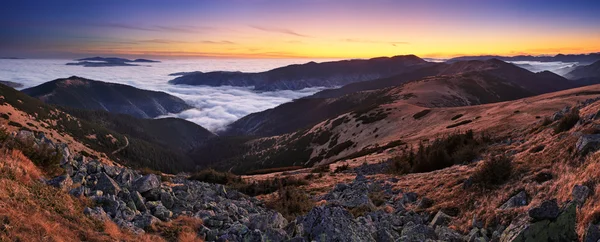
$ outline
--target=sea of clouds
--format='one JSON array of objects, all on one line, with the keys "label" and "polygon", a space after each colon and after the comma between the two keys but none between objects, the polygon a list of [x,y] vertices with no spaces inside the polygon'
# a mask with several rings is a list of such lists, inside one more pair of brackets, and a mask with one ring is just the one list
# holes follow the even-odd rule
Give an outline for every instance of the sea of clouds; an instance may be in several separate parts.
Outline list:
[{"label": "sea of clouds", "polygon": [[[43,60],[29,59],[9,60],[1,59],[0,64],[0,80],[17,82],[23,84],[25,88],[35,86],[51,80],[73,76],[78,76],[95,80],[125,84],[148,90],[163,91],[183,99],[195,108],[176,114],[171,114],[166,116],[182,118],[196,123],[212,131],[218,131],[223,129],[229,124],[248,114],[265,110],[295,99],[313,94],[325,88],[311,88],[295,91],[286,90],[266,92],[258,92],[249,87],[235,87],[227,86],[215,87],[203,86],[171,85],[166,82],[176,77],[168,75],[179,72],[203,71],[204,72],[221,70],[227,71],[259,72],[291,64],[307,63],[306,59],[206,59],[164,60],[160,63],[150,63],[139,66],[111,67],[89,67],[65,65],[73,60]],[[512,62],[521,67],[536,72],[547,70],[563,75],[575,67],[578,63],[550,62]]]},{"label": "sea of clouds", "polygon": [[47,60],[22,59],[18,60],[0,60],[0,80],[17,82],[23,84],[25,88],[35,86],[55,79],[73,76],[78,76],[94,80],[125,84],[148,90],[163,91],[181,98],[196,108],[168,116],[182,118],[196,123],[210,130],[215,131],[222,129],[228,124],[248,114],[265,110],[295,99],[310,95],[325,88],[311,88],[295,91],[286,90],[267,92],[256,92],[250,87],[237,87],[225,86],[217,87],[201,86],[173,85],[166,83],[175,77],[168,74],[179,72],[201,71],[205,72],[218,70],[231,71],[257,72],[269,70],[278,67],[291,64],[304,63],[308,60],[298,59],[200,59],[178,60],[164,60],[160,63],[149,63],[142,66],[108,67],[96,67],[68,66],[64,64],[73,60]]}]

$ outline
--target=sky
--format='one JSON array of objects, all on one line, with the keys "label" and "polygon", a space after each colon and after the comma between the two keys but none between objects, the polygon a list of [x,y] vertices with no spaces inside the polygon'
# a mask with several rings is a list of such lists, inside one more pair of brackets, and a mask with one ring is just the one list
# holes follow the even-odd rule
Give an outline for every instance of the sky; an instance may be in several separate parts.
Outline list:
[{"label": "sky", "polygon": [[176,58],[187,57],[278,58],[363,58],[409,54],[432,58],[444,58],[465,55],[519,55],[523,54],[544,55],[600,52],[600,0],[543,1],[507,0],[490,1],[486,0],[370,0],[366,1],[344,0],[196,0],[192,1],[170,0],[159,1],[155,0],[53,0],[2,0],[0,11],[0,57],[51,58],[67,58],[97,55]]}]

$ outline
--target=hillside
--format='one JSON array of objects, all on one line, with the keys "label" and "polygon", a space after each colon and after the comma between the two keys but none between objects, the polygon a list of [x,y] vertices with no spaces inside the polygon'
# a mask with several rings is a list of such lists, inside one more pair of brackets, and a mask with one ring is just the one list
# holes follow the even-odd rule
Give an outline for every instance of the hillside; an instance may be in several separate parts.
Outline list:
[{"label": "hillside", "polygon": [[50,104],[81,109],[96,110],[102,110],[117,113],[127,114],[139,118],[153,118],[171,113],[179,113],[192,107],[179,98],[162,92],[144,90],[125,85],[91,80],[74,76],[69,78],[59,79],[44,83],[38,86],[22,90],[24,93]]},{"label": "hillside", "polygon": [[222,71],[205,73],[201,72],[179,73],[183,75],[168,82],[174,84],[222,86],[254,86],[255,90],[267,91],[278,90],[297,90],[310,87],[331,87],[342,86],[350,83],[387,77],[411,71],[431,64],[413,55],[405,56],[383,57],[364,60],[348,60],[327,62],[319,63],[311,62],[299,65],[290,65],[259,73],[227,72]]},{"label": "hillside", "polygon": [[[148,168],[173,173],[185,170],[189,170],[195,166],[193,161],[181,150],[194,147],[213,135],[201,127],[186,121],[172,121],[172,119],[158,120],[141,120],[127,116],[121,116],[99,111],[95,112],[75,110],[73,115],[60,108],[46,104],[21,92],[15,90],[7,86],[0,85],[1,107],[4,114],[3,118],[9,120],[8,126],[17,129],[21,128],[38,132],[46,133],[49,139],[62,143],[75,144],[72,148],[78,152],[83,152],[99,159],[108,159],[137,168]],[[145,127],[157,128],[151,131],[139,129]],[[178,135],[189,138],[180,140],[174,137]],[[164,134],[170,129],[173,134]],[[198,134],[200,137],[192,137],[191,134]],[[182,145],[174,150],[174,145]],[[75,118],[80,115],[85,118]],[[181,126],[173,129],[174,125]],[[172,144],[165,144],[172,141]]]},{"label": "hillside", "polygon": [[[261,136],[278,135],[309,127],[319,122],[349,111],[372,108],[378,105],[395,100],[404,99],[413,104],[425,107],[451,107],[490,103],[511,100],[571,88],[577,86],[570,81],[550,72],[533,73],[513,65],[497,60],[475,61],[458,62],[451,64],[437,64],[404,74],[382,79],[353,83],[338,89],[326,90],[304,98],[262,112],[250,114],[229,125],[223,135],[256,135]],[[389,92],[386,88],[394,90]]]},{"label": "hillside", "polygon": [[551,62],[578,62],[583,64],[590,63],[600,60],[600,53],[591,53],[589,54],[559,54],[552,56],[533,56],[529,55],[507,56],[488,55],[484,56],[464,56],[452,58],[446,61],[450,63],[459,61],[480,60],[497,59],[505,61],[528,61]]},{"label": "hillside", "polygon": [[572,80],[576,80],[577,82],[592,83],[596,83],[600,82],[600,60],[588,65],[580,66],[576,67],[573,71],[571,71],[564,76]]}]

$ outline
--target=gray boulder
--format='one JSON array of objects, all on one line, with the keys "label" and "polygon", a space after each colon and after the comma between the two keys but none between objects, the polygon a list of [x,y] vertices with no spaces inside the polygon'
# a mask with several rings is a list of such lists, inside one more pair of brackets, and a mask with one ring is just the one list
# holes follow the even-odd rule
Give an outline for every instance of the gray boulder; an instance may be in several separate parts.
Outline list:
[{"label": "gray boulder", "polygon": [[155,223],[160,222],[160,220],[152,215],[147,213],[144,213],[144,214],[136,216],[133,221],[134,225],[137,227],[142,228],[146,228],[150,226]]},{"label": "gray boulder", "polygon": [[73,182],[70,176],[68,175],[61,175],[63,176],[58,176],[48,181],[47,184],[58,188],[65,191],[69,190],[70,188],[73,184]]},{"label": "gray boulder", "polygon": [[578,140],[576,144],[576,149],[580,154],[584,155],[591,152],[598,150],[599,147],[600,149],[600,134],[591,134],[587,135],[582,135]]},{"label": "gray boulder", "polygon": [[375,240],[365,227],[356,222],[351,214],[347,210],[340,206],[332,205],[314,207],[302,220],[302,224],[305,237],[309,240],[313,240],[326,242],[331,241],[375,241]]},{"label": "gray boulder", "polygon": [[84,210],[84,214],[90,217],[95,220],[100,221],[104,221],[109,219],[108,215],[106,213],[101,207],[97,207],[93,208],[86,207]]},{"label": "gray boulder", "polygon": [[159,188],[161,183],[157,176],[153,174],[149,174],[149,175],[144,176],[134,181],[133,186],[138,192],[143,193],[149,191],[153,189]]},{"label": "gray boulder", "polygon": [[590,194],[590,188],[584,185],[575,185],[572,190],[572,200],[576,202],[580,206],[584,204]]},{"label": "gray boulder", "polygon": [[430,227],[422,224],[417,224],[410,222],[404,226],[401,233],[401,236],[400,240],[403,241],[417,241],[436,240],[437,236],[433,228]]},{"label": "gray boulder", "polygon": [[286,219],[279,213],[274,211],[261,214],[254,214],[249,217],[249,223],[247,226],[251,229],[256,229],[264,231],[268,228],[283,229],[288,223]]},{"label": "gray boulder", "polygon": [[105,173],[101,172],[98,177],[97,180],[95,187],[96,190],[100,190],[107,194],[115,195],[118,194],[121,189],[119,185],[110,177]]},{"label": "gray boulder", "polygon": [[500,242],[514,242],[537,241],[573,241],[577,239],[577,235],[575,231],[576,219],[576,203],[569,203],[566,207],[555,220],[543,220],[535,222],[530,222],[528,218],[526,217],[513,221],[508,228],[506,228],[500,237]]},{"label": "gray boulder", "polygon": [[590,223],[586,229],[583,241],[586,242],[597,242],[599,239],[600,241],[600,227],[596,224],[594,224]]},{"label": "gray boulder", "polygon": [[524,206],[528,204],[527,195],[525,191],[521,191],[516,195],[512,197],[508,200],[501,206],[500,205],[500,209],[507,209],[511,208]]},{"label": "gray boulder", "polygon": [[551,199],[553,200],[547,200],[542,202],[539,206],[529,209],[528,214],[532,221],[548,220],[552,220],[558,217],[560,210],[557,203],[556,199]]},{"label": "gray boulder", "polygon": [[460,242],[465,241],[465,237],[459,233],[447,227],[443,226],[437,226],[434,231],[437,236],[438,240],[450,242]]},{"label": "gray boulder", "polygon": [[162,220],[165,221],[169,220],[173,215],[173,212],[169,210],[164,206],[161,204],[159,204],[159,205],[153,208],[153,215]]},{"label": "gray boulder", "polygon": [[453,218],[446,214],[441,211],[438,211],[436,215],[434,217],[430,224],[430,226],[434,228],[437,226],[445,226],[449,224],[449,223],[452,219]]}]

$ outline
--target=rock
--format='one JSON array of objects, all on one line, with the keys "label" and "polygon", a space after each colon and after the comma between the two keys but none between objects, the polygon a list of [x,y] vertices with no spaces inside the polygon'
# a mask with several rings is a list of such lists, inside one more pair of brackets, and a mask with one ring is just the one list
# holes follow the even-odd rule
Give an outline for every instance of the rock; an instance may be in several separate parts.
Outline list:
[{"label": "rock", "polygon": [[69,175],[61,175],[63,176],[58,176],[48,181],[47,184],[58,188],[64,191],[68,191],[73,184],[73,182]]},{"label": "rock", "polygon": [[165,221],[169,220],[173,215],[173,212],[169,210],[164,206],[161,204],[160,204],[153,208],[153,215],[162,220]]},{"label": "rock", "polygon": [[465,240],[464,236],[457,232],[447,227],[443,226],[437,226],[434,231],[438,239],[439,240],[449,242],[460,242],[465,241]]},{"label": "rock", "polygon": [[597,242],[599,239],[600,241],[600,229],[598,225],[590,223],[586,229],[583,241],[586,242]]},{"label": "rock", "polygon": [[433,228],[427,226],[422,224],[415,224],[411,222],[410,222],[404,226],[401,233],[401,237],[400,240],[403,241],[417,241],[436,240],[437,236]]},{"label": "rock", "polygon": [[116,177],[119,173],[119,168],[115,166],[112,166],[105,164],[104,163],[103,168],[105,172],[105,173],[111,177]]},{"label": "rock", "polygon": [[93,208],[86,207],[84,210],[84,214],[98,221],[104,221],[109,219],[108,215],[106,213],[101,207],[97,207]]},{"label": "rock", "polygon": [[172,208],[175,203],[174,198],[169,192],[165,191],[161,191],[160,196],[160,200],[164,206],[170,209]]},{"label": "rock", "polygon": [[102,164],[94,159],[86,164],[86,169],[88,174],[95,174],[101,172],[102,172],[103,168]]},{"label": "rock", "polygon": [[101,172],[98,177],[97,184],[96,182],[95,189],[100,190],[107,194],[115,195],[118,194],[121,189],[119,185],[110,177],[105,173]]},{"label": "rock", "polygon": [[149,214],[145,213],[144,214],[136,216],[133,221],[134,225],[137,227],[142,228],[146,228],[152,225],[153,224],[160,222],[161,221],[157,218]]},{"label": "rock", "polygon": [[431,207],[433,204],[433,200],[430,199],[426,197],[422,197],[417,203],[417,209],[425,209]]},{"label": "rock", "polygon": [[138,192],[143,193],[149,191],[153,189],[159,188],[161,183],[157,176],[153,174],[149,174],[149,175],[144,176],[134,181],[133,186]]},{"label": "rock", "polygon": [[572,190],[572,200],[576,202],[579,206],[583,205],[587,199],[590,193],[590,188],[584,185],[575,185]]},{"label": "rock", "polygon": [[265,241],[284,241],[288,239],[288,236],[286,232],[282,229],[269,228],[263,233],[263,237]]},{"label": "rock", "polygon": [[264,214],[254,214],[249,217],[249,222],[248,227],[251,229],[258,229],[264,232],[268,228],[274,228],[283,229],[287,223],[287,221],[281,214],[277,212],[272,211]]},{"label": "rock", "polygon": [[90,193],[91,192],[90,189],[83,186],[79,186],[79,187],[74,188],[69,191],[69,193],[73,196],[78,197],[83,196]]},{"label": "rock", "polygon": [[527,200],[527,195],[525,191],[521,191],[516,195],[512,197],[508,200],[501,206],[500,205],[500,209],[507,209],[511,208],[524,206],[527,205],[528,201]]},{"label": "rock", "polygon": [[127,169],[122,169],[122,170],[115,178],[116,181],[121,185],[127,187],[131,186],[135,176],[131,170]]},{"label": "rock", "polygon": [[364,179],[360,178],[360,174],[355,181],[350,184],[337,184],[333,190],[329,193],[324,196],[323,199],[335,204],[341,205],[347,208],[353,208],[360,207],[364,206],[373,208],[374,206],[372,202],[369,197],[370,188],[369,184],[364,181]]},{"label": "rock", "polygon": [[577,239],[577,235],[575,231],[576,217],[576,203],[569,203],[566,207],[554,221],[550,220],[543,220],[535,222],[531,222],[526,217],[513,221],[508,228],[504,231],[500,237],[500,242],[514,242],[537,241],[573,241]]},{"label": "rock", "polygon": [[446,214],[439,210],[429,225],[430,226],[434,228],[437,226],[446,226],[452,219],[453,218]]},{"label": "rock", "polygon": [[553,200],[546,200],[542,202],[539,206],[529,209],[528,214],[532,221],[548,220],[552,220],[559,216],[560,210],[557,203],[556,199],[551,199]]},{"label": "rock", "polygon": [[304,229],[304,235],[309,240],[314,240],[326,242],[329,241],[375,241],[375,240],[365,227],[356,222],[351,214],[347,210],[340,206],[332,205],[315,207],[302,219],[301,223]]},{"label": "rock", "polygon": [[589,153],[597,150],[600,146],[600,134],[590,134],[588,135],[582,135],[578,140],[576,144],[576,149],[580,154],[585,155]]},{"label": "rock", "polygon": [[135,205],[136,209],[142,212],[145,212],[147,209],[141,195],[138,191],[134,191],[130,193],[130,196]]},{"label": "rock", "polygon": [[413,203],[417,201],[417,199],[418,195],[416,193],[412,192],[407,192],[409,193],[404,193],[402,198],[404,203]]},{"label": "rock", "polygon": [[375,235],[375,240],[378,242],[395,242],[395,240],[391,233],[387,230],[383,229],[378,229]]},{"label": "rock", "polygon": [[206,225],[207,225],[212,228],[219,228],[223,225],[223,221],[218,220],[214,219],[210,219],[206,221]]},{"label": "rock", "polygon": [[479,229],[483,228],[484,225],[482,221],[478,220],[476,215],[474,215],[472,221],[472,227],[475,228],[479,228]]}]

